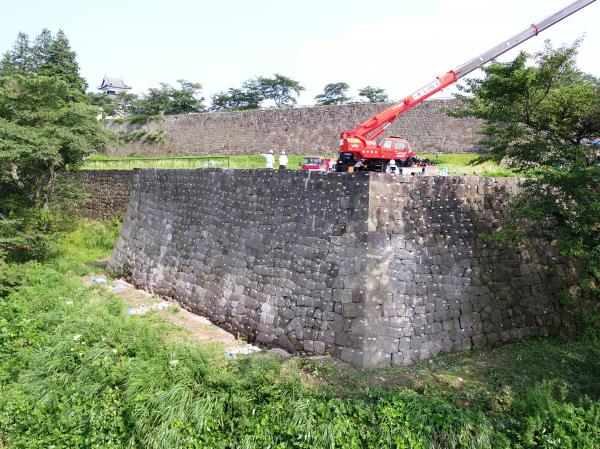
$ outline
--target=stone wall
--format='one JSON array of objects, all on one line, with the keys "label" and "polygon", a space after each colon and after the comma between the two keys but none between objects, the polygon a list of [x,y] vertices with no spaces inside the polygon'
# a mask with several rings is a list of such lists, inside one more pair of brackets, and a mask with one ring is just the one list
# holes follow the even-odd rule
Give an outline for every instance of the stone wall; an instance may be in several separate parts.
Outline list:
[{"label": "stone wall", "polygon": [[265,344],[318,354],[328,352],[356,365],[370,367],[412,363],[442,353],[554,332],[562,314],[552,298],[564,267],[555,263],[552,249],[500,248],[486,244],[477,237],[496,228],[504,215],[506,202],[518,190],[518,180],[465,177],[398,178],[392,175],[361,173],[317,173],[263,170],[138,170],[122,232],[112,256],[111,267],[127,275],[133,283],[156,293],[176,298],[189,309],[207,316],[225,328]]},{"label": "stone wall", "polygon": [[492,245],[479,238],[482,234],[491,233],[501,225],[509,199],[519,190],[519,180],[514,178],[450,177],[398,179],[389,175],[373,174],[370,183],[368,272],[367,291],[362,312],[365,317],[365,334],[364,359],[368,366],[411,363],[443,353],[552,333],[557,329],[562,315],[552,294],[560,290],[561,280],[566,277],[567,267],[558,263],[554,248],[500,247]]},{"label": "stone wall", "polygon": [[[392,103],[358,104],[235,112],[217,112],[172,116],[148,123],[140,129],[138,125],[112,123],[107,127],[117,134],[132,136],[138,132],[138,138],[111,152],[114,156],[217,155],[261,154],[270,150],[278,152],[284,149],[291,154],[337,154],[340,131],[353,129],[358,124],[389,107]],[[465,118],[450,118],[443,112],[443,108],[455,108],[460,104],[455,100],[433,100],[425,102],[398,118],[386,131],[386,135],[407,135],[420,152],[471,152],[479,149],[478,142],[482,137],[475,132],[477,120]]]},{"label": "stone wall", "polygon": [[84,218],[93,219],[111,220],[125,215],[133,182],[133,178],[134,172],[125,170],[80,170],[82,171],[70,172],[63,175],[66,179],[75,181],[82,187],[88,198],[79,209]]},{"label": "stone wall", "polygon": [[301,350],[318,353],[328,350],[341,356],[342,352],[361,349],[362,338],[353,326],[344,327],[343,304],[358,300],[357,294],[365,283],[364,257],[369,183],[367,174],[333,174],[264,170],[210,170],[136,170],[134,191],[111,262],[112,267],[127,274],[131,281],[149,291],[175,298],[191,310],[207,316],[225,328],[259,342],[281,346],[291,351]]}]

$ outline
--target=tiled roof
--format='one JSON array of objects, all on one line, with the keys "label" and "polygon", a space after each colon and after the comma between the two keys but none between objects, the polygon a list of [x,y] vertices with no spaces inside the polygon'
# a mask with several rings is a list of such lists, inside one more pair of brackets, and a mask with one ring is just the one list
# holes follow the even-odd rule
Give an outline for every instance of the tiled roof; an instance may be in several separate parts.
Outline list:
[{"label": "tiled roof", "polygon": [[131,87],[126,85],[123,80],[122,78],[116,78],[110,77],[105,75],[99,88],[100,89],[108,88],[127,89],[131,89]]}]

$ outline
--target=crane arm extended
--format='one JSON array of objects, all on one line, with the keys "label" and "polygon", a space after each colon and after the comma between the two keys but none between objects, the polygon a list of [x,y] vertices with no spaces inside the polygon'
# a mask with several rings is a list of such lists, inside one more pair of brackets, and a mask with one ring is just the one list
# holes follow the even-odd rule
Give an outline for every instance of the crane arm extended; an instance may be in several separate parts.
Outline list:
[{"label": "crane arm extended", "polygon": [[554,14],[531,26],[509,39],[441,76],[437,77],[434,81],[413,93],[394,105],[355,127],[352,131],[342,133],[342,139],[349,137],[354,137],[373,140],[383,132],[387,126],[393,122],[398,116],[422,102],[426,99],[492,60],[512,49],[574,13],[594,2],[596,0],[577,0]]}]

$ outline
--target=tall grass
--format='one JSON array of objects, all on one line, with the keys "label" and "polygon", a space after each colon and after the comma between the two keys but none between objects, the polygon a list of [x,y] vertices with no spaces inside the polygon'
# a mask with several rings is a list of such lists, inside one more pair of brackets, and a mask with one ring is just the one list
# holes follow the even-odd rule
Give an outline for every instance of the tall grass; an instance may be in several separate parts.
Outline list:
[{"label": "tall grass", "polygon": [[[220,345],[195,344],[178,337],[183,332],[154,315],[127,317],[122,300],[99,288],[84,286],[79,277],[98,256],[106,258],[117,231],[113,225],[87,224],[71,235],[54,260],[44,263],[29,263],[11,268],[21,272],[21,282],[0,298],[0,447],[13,448],[362,448],[596,448],[600,443],[599,398],[570,398],[554,383],[541,383],[521,395],[510,392],[510,384],[491,388],[480,383],[460,391],[432,382],[416,387],[373,386],[325,388],[325,380],[305,369],[313,363],[302,359],[284,360],[266,353],[233,360],[226,359]],[[440,361],[458,370],[463,362],[472,371],[477,365],[465,355]],[[391,374],[386,370],[363,372],[352,370],[366,382]],[[585,358],[568,362],[589,365],[591,383],[598,381],[594,363]],[[411,371],[417,381],[428,368],[428,363]],[[589,351],[587,344],[572,347],[572,351]],[[336,383],[343,372],[330,363],[329,371],[337,371]],[[553,376],[551,366],[545,375]]]}]

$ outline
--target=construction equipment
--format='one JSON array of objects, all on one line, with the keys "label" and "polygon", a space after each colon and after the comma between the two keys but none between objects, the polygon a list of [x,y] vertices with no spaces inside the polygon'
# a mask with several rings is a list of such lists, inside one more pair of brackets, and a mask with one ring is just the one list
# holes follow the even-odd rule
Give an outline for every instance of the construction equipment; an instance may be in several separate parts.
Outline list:
[{"label": "construction equipment", "polygon": [[578,0],[538,23],[530,25],[527,29],[476,57],[442,75],[394,105],[355,127],[354,130],[341,132],[339,152],[339,158],[336,167],[336,171],[351,171],[351,167],[364,170],[375,171],[384,171],[386,165],[393,159],[400,167],[411,167],[415,165],[427,166],[429,162],[425,160],[417,160],[410,144],[405,137],[392,136],[382,139],[379,143],[375,140],[397,117],[478,68],[531,38],[567,17],[594,2],[596,0]]},{"label": "construction equipment", "polygon": [[314,171],[330,171],[334,170],[337,159],[319,156],[306,156],[299,164],[301,170]]}]

